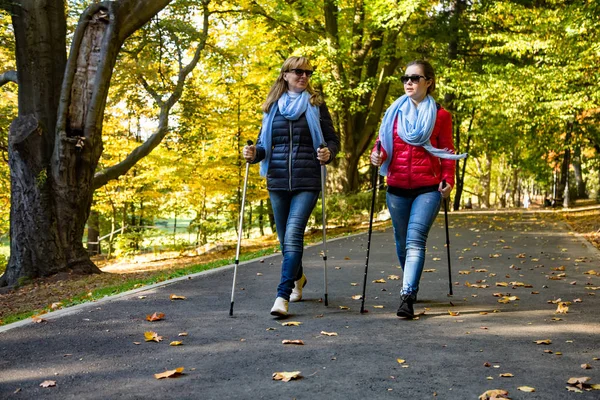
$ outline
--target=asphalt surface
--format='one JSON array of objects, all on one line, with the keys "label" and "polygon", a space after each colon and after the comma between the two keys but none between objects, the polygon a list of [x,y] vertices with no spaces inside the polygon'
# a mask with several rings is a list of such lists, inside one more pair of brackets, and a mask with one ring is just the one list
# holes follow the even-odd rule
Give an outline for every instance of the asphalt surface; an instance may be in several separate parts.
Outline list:
[{"label": "asphalt surface", "polygon": [[[560,223],[547,222],[530,214],[450,215],[451,264],[454,296],[448,298],[448,276],[443,213],[430,234],[426,263],[416,311],[423,314],[414,321],[396,317],[401,281],[389,276],[401,274],[396,257],[391,228],[373,232],[366,301],[367,314],[359,314],[361,300],[351,299],[362,292],[367,234],[329,241],[328,246],[328,308],[323,303],[323,262],[319,254],[321,246],[307,247],[303,261],[308,279],[303,302],[290,304],[291,318],[276,321],[269,313],[275,297],[281,258],[279,254],[246,263],[239,266],[234,317],[228,317],[233,270],[231,266],[167,284],[47,315],[47,322],[18,324],[0,329],[0,399],[460,399],[475,399],[489,389],[506,389],[511,399],[600,399],[600,390],[576,393],[566,390],[568,378],[588,376],[591,383],[600,385],[600,330],[600,276],[584,273],[593,270],[600,273],[599,252]],[[302,379],[285,382],[272,380],[273,372],[301,371]],[[156,380],[154,374],[184,366],[183,376]],[[165,337],[160,343],[143,341],[146,330]],[[557,314],[557,298],[571,303],[566,314]],[[164,320],[149,323],[145,317],[158,311],[165,314]],[[283,345],[284,339],[304,341],[304,345]],[[39,385],[46,380],[56,381],[56,386],[44,388]],[[501,295],[519,297],[500,304]],[[300,326],[281,326],[288,321],[302,322]],[[535,392],[519,391],[521,386],[535,387]],[[549,345],[535,344],[535,340],[551,339]],[[187,297],[183,300],[169,300],[171,294]],[[184,342],[180,347],[168,345],[177,340]],[[326,336],[320,332],[335,332],[338,336]],[[591,369],[582,369],[581,364],[589,364]],[[372,283],[383,278],[386,283]]]}]

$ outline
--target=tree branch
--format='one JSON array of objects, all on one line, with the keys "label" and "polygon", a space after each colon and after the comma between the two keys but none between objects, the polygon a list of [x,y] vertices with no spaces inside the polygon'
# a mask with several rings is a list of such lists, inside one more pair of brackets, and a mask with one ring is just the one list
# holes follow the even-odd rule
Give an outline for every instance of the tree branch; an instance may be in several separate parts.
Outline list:
[{"label": "tree branch", "polygon": [[[161,108],[160,106],[159,125],[156,131],[141,145],[135,149],[121,162],[111,167],[105,169],[95,174],[93,184],[94,190],[103,186],[111,180],[125,174],[140,160],[146,156],[161,143],[163,139],[169,131],[168,123],[170,111],[180,98],[182,94],[186,78],[192,71],[198,63],[201,53],[205,46],[208,35],[209,19],[210,13],[208,9],[209,0],[202,1],[204,18],[203,23],[203,30],[200,36],[198,45],[193,58],[189,64],[180,70],[175,88],[169,98],[165,101],[160,100]],[[160,97],[156,92],[152,91],[151,95],[156,99]],[[145,88],[150,89],[146,83]]]},{"label": "tree branch", "polygon": [[6,72],[2,74],[0,74],[0,87],[6,84],[6,83],[13,82],[17,84],[18,84],[17,72],[13,70]]}]

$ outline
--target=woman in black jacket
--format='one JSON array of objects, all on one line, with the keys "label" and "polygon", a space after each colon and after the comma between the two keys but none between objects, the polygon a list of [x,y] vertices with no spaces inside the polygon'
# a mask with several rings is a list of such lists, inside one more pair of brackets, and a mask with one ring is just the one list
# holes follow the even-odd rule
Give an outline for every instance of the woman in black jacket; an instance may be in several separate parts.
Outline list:
[{"label": "woman in black jacket", "polygon": [[270,313],[278,317],[288,316],[288,302],[300,301],[302,297],[302,290],[307,281],[302,268],[302,261],[304,233],[309,218],[318,198],[321,186],[320,168],[334,159],[339,147],[339,139],[335,132],[329,111],[318,94],[309,83],[313,70],[308,60],[303,57],[290,57],[285,62],[262,107],[264,113],[261,130],[256,146],[245,146],[243,153],[245,159],[252,163],[261,162],[260,173],[267,178],[267,186],[275,218],[277,232],[283,256],[281,280],[277,290],[277,297]]}]

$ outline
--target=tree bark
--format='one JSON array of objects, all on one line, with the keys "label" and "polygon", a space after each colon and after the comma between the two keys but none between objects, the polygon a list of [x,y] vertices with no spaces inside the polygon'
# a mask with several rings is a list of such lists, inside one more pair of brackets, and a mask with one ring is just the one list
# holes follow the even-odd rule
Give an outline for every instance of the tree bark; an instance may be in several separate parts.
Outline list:
[{"label": "tree bark", "polygon": [[9,161],[11,177],[11,254],[5,274],[0,279],[0,286],[18,284],[21,279],[47,276],[63,271],[78,273],[99,273],[99,269],[92,263],[82,241],[85,226],[90,210],[94,188],[92,184],[96,166],[102,151],[102,123],[111,75],[119,51],[124,40],[168,4],[170,0],[126,0],[93,4],[84,12],[74,33],[69,59],[66,58],[66,24],[64,0],[22,0],[12,2],[11,12],[15,38],[19,94],[18,98],[19,116],[11,125],[9,137]]}]

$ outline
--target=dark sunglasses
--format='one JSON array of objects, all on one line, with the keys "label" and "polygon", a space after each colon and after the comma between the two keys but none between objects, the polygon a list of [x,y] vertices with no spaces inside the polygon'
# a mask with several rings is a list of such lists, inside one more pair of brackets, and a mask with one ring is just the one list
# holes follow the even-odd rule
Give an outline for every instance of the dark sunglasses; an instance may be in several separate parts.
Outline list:
[{"label": "dark sunglasses", "polygon": [[307,77],[311,77],[312,73],[313,75],[313,70],[307,70],[296,68],[292,69],[291,69],[287,72],[293,72],[299,77],[303,76],[305,73]]},{"label": "dark sunglasses", "polygon": [[420,79],[422,78],[426,80],[430,79],[426,77],[421,75],[413,75],[407,76],[405,75],[400,77],[401,82],[404,84],[408,83],[409,79],[413,84],[415,84],[419,83]]}]

